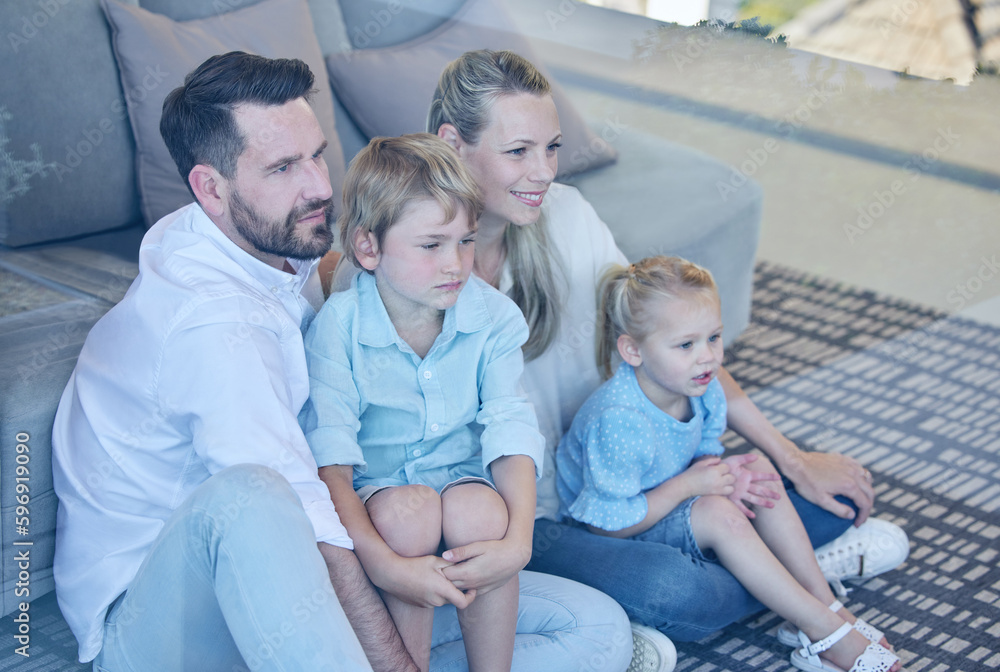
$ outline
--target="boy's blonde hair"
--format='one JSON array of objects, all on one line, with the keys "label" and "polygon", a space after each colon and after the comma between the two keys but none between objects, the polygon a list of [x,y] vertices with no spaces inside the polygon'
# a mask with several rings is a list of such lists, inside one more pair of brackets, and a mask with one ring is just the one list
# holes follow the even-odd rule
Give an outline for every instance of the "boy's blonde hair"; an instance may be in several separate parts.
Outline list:
[{"label": "boy's blonde hair", "polygon": [[626,333],[639,342],[649,335],[649,304],[652,299],[670,299],[686,296],[719,301],[716,283],[708,270],[682,258],[670,256],[652,256],[627,266],[615,265],[604,272],[599,285],[598,298],[598,321],[597,362],[603,378],[610,378],[612,374],[612,361],[617,350],[618,337]]},{"label": "boy's blonde hair", "polygon": [[357,232],[373,233],[380,251],[389,228],[399,220],[407,206],[416,200],[432,198],[445,212],[445,222],[451,221],[458,209],[464,209],[473,231],[483,210],[483,202],[477,185],[452,147],[443,140],[429,133],[417,133],[398,137],[375,137],[352,161],[346,176],[343,191],[343,211],[338,220],[341,244],[345,255],[357,266],[361,267],[357,257],[356,242]]},{"label": "boy's blonde hair", "polygon": [[[447,65],[440,76],[428,113],[427,130],[436,134],[444,123],[451,124],[465,142],[476,145],[489,121],[489,115],[497,98],[524,93],[539,96],[551,94],[551,85],[530,61],[511,51],[482,49],[465,53]],[[508,226],[503,237],[512,280],[509,296],[521,310],[529,327],[529,338],[523,347],[525,359],[532,360],[548,349],[559,330],[560,320],[561,293],[557,278],[559,274],[558,257],[549,240],[544,210],[538,221],[531,226]]]}]

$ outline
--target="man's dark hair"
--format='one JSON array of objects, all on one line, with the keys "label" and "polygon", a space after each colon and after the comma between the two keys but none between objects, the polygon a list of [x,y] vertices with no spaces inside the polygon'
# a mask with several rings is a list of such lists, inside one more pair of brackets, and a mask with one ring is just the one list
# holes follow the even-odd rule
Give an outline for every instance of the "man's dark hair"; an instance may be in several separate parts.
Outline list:
[{"label": "man's dark hair", "polygon": [[274,59],[236,51],[210,57],[186,77],[183,85],[170,92],[163,103],[160,132],[184,182],[192,190],[187,177],[195,165],[202,164],[214,167],[223,177],[230,179],[235,175],[237,160],[246,147],[246,140],[239,128],[233,113],[235,107],[242,104],[253,104],[265,106],[279,106],[301,97],[308,98],[313,92],[314,76],[306,63],[297,59]]}]

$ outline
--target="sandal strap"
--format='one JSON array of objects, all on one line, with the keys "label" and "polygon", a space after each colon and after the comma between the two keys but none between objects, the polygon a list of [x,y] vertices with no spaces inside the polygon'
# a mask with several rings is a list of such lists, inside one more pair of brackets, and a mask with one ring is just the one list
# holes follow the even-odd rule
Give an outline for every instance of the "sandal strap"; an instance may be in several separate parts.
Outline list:
[{"label": "sandal strap", "polygon": [[831,648],[851,631],[852,627],[850,623],[844,622],[841,626],[830,635],[823,639],[805,646],[803,650],[808,657],[813,657]]},{"label": "sandal strap", "polygon": [[829,605],[829,610],[835,613],[844,608],[844,604],[838,599],[833,602],[833,603]]},{"label": "sandal strap", "polygon": [[880,645],[872,642],[855,661],[849,672],[888,672],[900,658]]},{"label": "sandal strap", "polygon": [[871,642],[878,643],[884,638],[884,633],[862,619],[858,618],[853,625],[854,629],[867,638]]}]

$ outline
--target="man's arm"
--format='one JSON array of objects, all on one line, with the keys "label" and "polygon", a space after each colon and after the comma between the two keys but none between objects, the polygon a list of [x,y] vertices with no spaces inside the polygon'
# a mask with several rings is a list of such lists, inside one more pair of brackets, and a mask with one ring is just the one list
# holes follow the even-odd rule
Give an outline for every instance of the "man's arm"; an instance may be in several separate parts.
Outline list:
[{"label": "man's arm", "polygon": [[[802,451],[772,425],[727,371],[723,367],[718,374],[724,391],[728,407],[727,416],[728,425],[745,439],[765,452],[775,463],[781,472],[794,483],[798,492],[808,500],[842,518],[853,519],[855,526],[861,525],[870,514],[874,500],[874,491],[867,477],[867,471],[853,458],[841,454]],[[835,500],[836,495],[843,495],[852,500],[858,508],[857,517],[850,507]]]},{"label": "man's arm", "polygon": [[347,549],[320,542],[318,546],[327,566],[332,584],[343,609],[357,636],[373,669],[377,671],[395,672],[400,670],[416,672],[418,668],[409,655],[384,604],[371,583],[353,552]]}]

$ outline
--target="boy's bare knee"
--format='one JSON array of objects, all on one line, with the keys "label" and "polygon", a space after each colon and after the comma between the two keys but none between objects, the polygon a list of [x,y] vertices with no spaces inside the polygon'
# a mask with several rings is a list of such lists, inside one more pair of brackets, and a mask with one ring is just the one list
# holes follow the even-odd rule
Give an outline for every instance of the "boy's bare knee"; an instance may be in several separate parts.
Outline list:
[{"label": "boy's bare knee", "polygon": [[372,523],[383,539],[397,554],[407,557],[426,555],[435,552],[440,542],[442,513],[440,496],[433,489],[423,485],[407,485],[387,489],[374,494],[366,504]]},{"label": "boy's bare knee", "polygon": [[448,490],[442,498],[442,528],[447,547],[454,547],[478,541],[502,539],[506,534],[509,520],[506,505],[502,497],[494,489],[482,484],[473,483],[456,486]]}]

